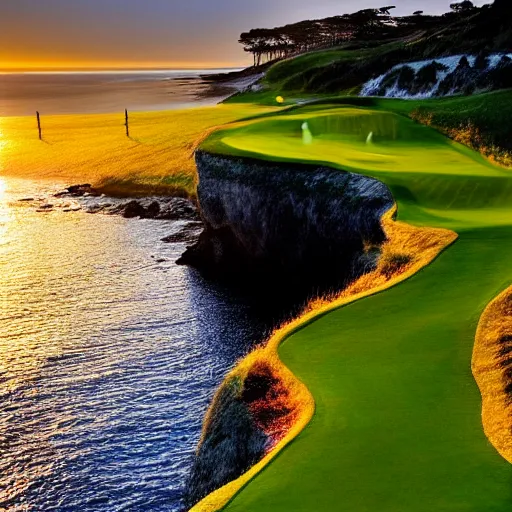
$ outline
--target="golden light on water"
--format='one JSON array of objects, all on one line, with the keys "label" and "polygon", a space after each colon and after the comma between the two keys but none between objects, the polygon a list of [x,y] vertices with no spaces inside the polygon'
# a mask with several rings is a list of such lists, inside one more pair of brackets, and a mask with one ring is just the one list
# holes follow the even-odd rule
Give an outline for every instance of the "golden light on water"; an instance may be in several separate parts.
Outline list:
[{"label": "golden light on water", "polygon": [[0,177],[0,201],[2,201],[5,196],[7,189],[7,185],[4,179]]},{"label": "golden light on water", "polygon": [[[0,118],[0,172],[3,171],[4,167],[3,154],[3,150],[6,146],[6,142],[4,132],[2,128],[2,118]],[[0,177],[0,182],[3,182],[3,187],[2,189],[2,184],[0,184],[0,194],[5,193],[5,183]]]},{"label": "golden light on water", "polygon": [[9,226],[10,214],[11,213],[9,209],[5,203],[6,202],[7,188],[7,184],[4,178],[0,177],[0,246],[3,245],[7,231]]}]

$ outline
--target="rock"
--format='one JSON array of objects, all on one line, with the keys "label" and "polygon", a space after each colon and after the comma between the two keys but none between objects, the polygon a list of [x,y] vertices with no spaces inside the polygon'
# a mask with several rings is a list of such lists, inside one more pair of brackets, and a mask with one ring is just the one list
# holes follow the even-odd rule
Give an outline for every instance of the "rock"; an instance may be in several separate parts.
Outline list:
[{"label": "rock", "polygon": [[53,209],[54,205],[49,203],[46,203],[39,206],[40,211],[41,210],[48,210]]},{"label": "rock", "polygon": [[200,216],[197,207],[189,200],[181,198],[172,198],[160,211],[156,218],[164,220],[199,220]]},{"label": "rock", "polygon": [[[483,49],[475,56],[474,60],[467,56],[459,56],[441,57],[427,61],[415,72],[411,65],[403,65],[392,68],[387,72],[368,81],[362,88],[361,95],[366,96],[376,95],[391,97],[414,97],[418,95],[434,96],[438,97],[459,94],[469,94],[508,88],[512,87],[512,65],[510,57],[502,53],[491,53]],[[415,62],[415,69],[420,62]]]},{"label": "rock", "polygon": [[481,69],[472,68],[467,57],[462,56],[457,67],[453,72],[448,74],[441,82],[439,85],[438,91],[440,95],[468,94],[472,93],[477,87],[478,82],[482,80],[483,77]]},{"label": "rock", "polygon": [[256,426],[252,420],[250,412],[247,406],[240,398],[240,384],[236,378],[230,383],[223,385],[216,399],[215,412],[209,419],[209,423],[205,429],[202,442],[199,447],[185,491],[185,504],[189,508],[211,492],[241,475],[262,458],[264,454],[268,439],[264,432]]},{"label": "rock", "polygon": [[153,202],[149,204],[145,210],[140,216],[141,220],[143,218],[152,219],[156,218],[160,212],[160,205],[157,201],[153,201]]},{"label": "rock", "polygon": [[467,57],[466,55],[462,56],[458,64],[457,68],[460,69],[467,69],[471,68],[471,66]]},{"label": "rock", "polygon": [[415,77],[415,73],[414,69],[406,65],[401,68],[399,72],[397,84],[400,89],[406,89],[411,86],[414,81]]},{"label": "rock", "polygon": [[488,51],[482,50],[476,57],[475,59],[474,68],[483,71],[487,69],[489,65],[489,60],[490,54]]},{"label": "rock", "polygon": [[163,238],[162,241],[166,243],[193,243],[197,242],[202,231],[204,226],[202,222],[190,222],[180,230],[173,234]]},{"label": "rock", "polygon": [[122,212],[122,216],[125,218],[132,218],[144,216],[146,212],[145,208],[137,201],[133,200],[124,205]]},{"label": "rock", "polygon": [[437,84],[439,71],[447,71],[448,67],[436,61],[433,62],[422,67],[417,73],[413,84],[410,90],[411,94],[425,93],[429,91],[433,86]]},{"label": "rock", "polygon": [[491,88],[496,89],[503,89],[512,87],[512,60],[507,56],[503,56],[498,63],[496,67],[488,72],[487,76],[487,80]]},{"label": "rock", "polygon": [[90,205],[84,208],[84,210],[86,213],[93,214],[99,213],[104,211],[104,207],[102,205],[98,204],[92,204],[94,205]]},{"label": "rock", "polygon": [[73,185],[68,187],[64,190],[54,194],[54,197],[61,197],[69,195],[76,197],[89,196],[99,196],[100,194],[89,184],[79,184]]},{"label": "rock", "polygon": [[35,199],[31,197],[29,197],[25,198],[19,199],[19,202],[33,202]]}]

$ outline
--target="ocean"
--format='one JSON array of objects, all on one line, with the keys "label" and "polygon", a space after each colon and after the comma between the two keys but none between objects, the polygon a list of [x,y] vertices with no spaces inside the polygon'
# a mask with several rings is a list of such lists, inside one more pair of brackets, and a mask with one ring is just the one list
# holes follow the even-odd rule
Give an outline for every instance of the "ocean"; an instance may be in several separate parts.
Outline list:
[{"label": "ocean", "polygon": [[7,512],[119,512],[123,511],[174,512],[181,510],[183,491],[201,431],[202,421],[213,395],[225,375],[242,356],[264,338],[267,327],[250,306],[221,287],[208,282],[191,269],[174,264],[185,248],[184,243],[166,244],[161,239],[181,228],[180,221],[142,220],[58,209],[41,214],[34,203],[20,200],[28,197],[56,202],[52,194],[66,185],[0,177],[0,510]]},{"label": "ocean", "polygon": [[206,70],[111,71],[97,72],[48,72],[0,73],[0,116],[18,116],[33,115],[37,110],[43,115],[89,113],[109,113],[122,112],[126,109],[133,111],[143,111],[177,109],[203,105],[212,105],[237,91],[237,83],[232,83],[213,89],[201,76],[233,71],[235,69],[212,69]]}]

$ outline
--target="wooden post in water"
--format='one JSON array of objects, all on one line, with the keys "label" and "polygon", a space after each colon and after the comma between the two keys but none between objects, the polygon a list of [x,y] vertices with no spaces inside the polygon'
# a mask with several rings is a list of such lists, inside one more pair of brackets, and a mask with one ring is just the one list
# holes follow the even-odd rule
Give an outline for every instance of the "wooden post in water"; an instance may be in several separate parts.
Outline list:
[{"label": "wooden post in water", "polygon": [[130,137],[129,130],[129,118],[127,109],[125,109],[125,118],[126,136],[129,137]]},{"label": "wooden post in water", "polygon": [[39,111],[36,111],[37,122],[38,126],[39,140],[42,140],[42,132],[40,119],[40,115]]}]

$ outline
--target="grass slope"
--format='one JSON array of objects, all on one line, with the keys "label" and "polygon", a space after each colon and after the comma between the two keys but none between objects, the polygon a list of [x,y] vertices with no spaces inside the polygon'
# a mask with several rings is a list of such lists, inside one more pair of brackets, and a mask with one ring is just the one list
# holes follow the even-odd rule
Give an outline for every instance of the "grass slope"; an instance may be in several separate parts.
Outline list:
[{"label": "grass slope", "polygon": [[[307,386],[316,400],[316,415],[301,435],[237,495],[225,508],[231,511],[310,511],[326,510],[408,512],[454,511],[505,512],[512,507],[512,466],[502,459],[484,436],[481,420],[481,398],[471,373],[471,359],[478,320],[487,303],[512,281],[509,262],[512,254],[512,173],[491,164],[479,155],[404,117],[368,109],[312,106],[214,134],[205,144],[206,149],[267,159],[322,162],[376,177],[389,185],[397,201],[400,219],[414,224],[449,228],[458,232],[461,238],[430,266],[394,288],[329,313],[290,336],[279,349],[282,360]],[[300,125],[307,119],[314,136],[313,145],[302,145]],[[374,131],[374,145],[364,142],[369,131]]]},{"label": "grass slope", "polygon": [[196,171],[192,155],[195,145],[209,129],[251,115],[270,110],[252,105],[222,105],[222,106],[163,112],[135,113],[130,115],[130,138],[125,137],[124,116],[112,114],[104,115],[66,115],[42,116],[44,143],[38,140],[35,118],[25,117],[0,117],[0,174],[20,177],[58,179],[69,183],[90,182],[103,187],[106,192],[132,195],[156,193],[167,194],[194,195]]}]

